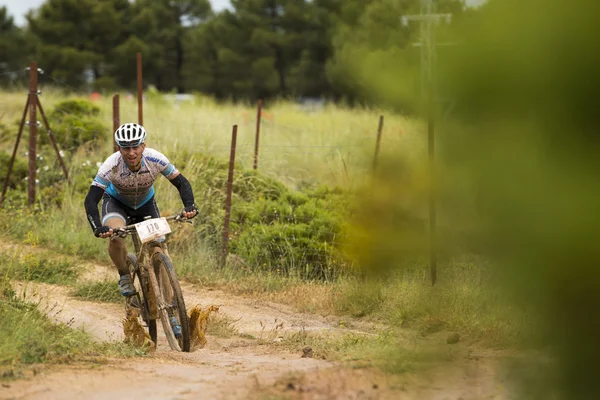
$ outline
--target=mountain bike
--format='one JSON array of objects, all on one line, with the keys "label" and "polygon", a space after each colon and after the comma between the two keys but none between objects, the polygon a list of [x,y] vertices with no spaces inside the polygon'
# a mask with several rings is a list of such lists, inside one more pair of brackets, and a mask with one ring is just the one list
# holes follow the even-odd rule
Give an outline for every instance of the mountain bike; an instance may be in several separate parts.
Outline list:
[{"label": "mountain bike", "polygon": [[131,235],[136,254],[129,253],[126,260],[132,277],[136,293],[126,299],[126,309],[135,308],[139,309],[138,316],[143,321],[152,341],[157,345],[157,319],[161,320],[165,335],[172,350],[190,352],[190,331],[187,313],[178,278],[168,253],[166,241],[166,236],[172,232],[168,221],[185,222],[192,223],[178,214],[167,217],[155,218],[147,218],[141,222],[135,223],[115,230],[115,235],[124,238]]}]

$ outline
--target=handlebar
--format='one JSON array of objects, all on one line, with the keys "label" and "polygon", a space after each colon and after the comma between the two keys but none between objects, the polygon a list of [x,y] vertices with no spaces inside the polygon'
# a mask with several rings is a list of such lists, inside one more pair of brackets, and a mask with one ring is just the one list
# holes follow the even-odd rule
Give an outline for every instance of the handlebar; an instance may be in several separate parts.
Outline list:
[{"label": "handlebar", "polygon": [[[111,237],[119,236],[118,237],[124,238],[128,235],[136,232],[135,224],[131,224],[121,228],[117,228],[113,229],[113,234]],[[164,218],[168,221],[173,220],[177,222],[186,223],[192,223],[192,221],[188,219],[183,217],[182,214],[177,214],[166,217],[159,217]],[[146,219],[151,220],[152,218]]]}]

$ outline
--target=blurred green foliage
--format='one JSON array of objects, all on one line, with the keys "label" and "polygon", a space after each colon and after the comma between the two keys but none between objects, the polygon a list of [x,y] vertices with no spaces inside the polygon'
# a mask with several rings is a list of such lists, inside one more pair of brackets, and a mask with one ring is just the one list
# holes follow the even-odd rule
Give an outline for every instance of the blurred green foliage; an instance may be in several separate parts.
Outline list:
[{"label": "blurred green foliage", "polygon": [[[534,310],[530,324],[535,333],[533,344],[552,356],[552,362],[537,373],[522,374],[521,398],[600,399],[597,339],[600,335],[599,296],[600,275],[598,239],[600,192],[594,182],[600,171],[598,148],[596,97],[599,91],[600,49],[600,5],[592,0],[560,1],[509,1],[490,0],[475,13],[469,13],[455,23],[450,34],[460,43],[440,59],[439,78],[455,106],[450,117],[443,119],[443,110],[438,110],[437,148],[439,152],[436,192],[439,198],[464,199],[464,203],[439,204],[441,223],[469,227],[483,245],[477,249],[494,263],[491,279],[518,308],[530,307]],[[365,266],[370,265],[383,272],[401,265],[410,254],[426,254],[427,242],[425,204],[428,196],[422,196],[421,206],[406,204],[428,180],[416,170],[407,177],[404,166],[394,162],[401,173],[383,173],[365,197],[365,212],[358,215],[358,225],[366,230],[359,257]],[[354,70],[358,78],[374,75],[379,64],[387,65],[389,71],[403,71],[407,58],[384,53],[373,47],[355,47],[356,54],[365,49],[364,56],[355,58]],[[397,73],[379,76],[371,88],[382,98],[403,98],[395,83],[404,81]],[[442,252],[448,243],[441,228],[438,240]],[[538,360],[526,361],[524,370],[534,371]],[[411,221],[420,209],[423,219],[416,226]],[[440,177],[453,177],[451,181],[440,182]],[[440,269],[440,280],[444,275],[443,263]],[[377,64],[369,61],[379,57]]]},{"label": "blurred green foliage", "polygon": [[[534,305],[540,314],[539,343],[548,346],[560,366],[559,379],[539,383],[550,390],[561,389],[562,398],[592,399],[600,397],[597,381],[600,376],[595,366],[600,355],[596,342],[600,334],[600,320],[597,315],[600,299],[597,295],[600,274],[597,235],[600,219],[597,209],[600,202],[600,192],[593,183],[600,170],[597,139],[598,117],[595,104],[599,86],[600,49],[598,20],[600,4],[587,0],[542,2],[489,1],[479,18],[465,25],[463,34],[469,43],[458,51],[450,69],[453,89],[461,105],[456,116],[469,125],[454,136],[454,142],[448,145],[448,158],[468,167],[480,193],[480,207],[495,255],[501,262],[505,286],[517,301]],[[509,20],[512,29],[506,29]]]}]

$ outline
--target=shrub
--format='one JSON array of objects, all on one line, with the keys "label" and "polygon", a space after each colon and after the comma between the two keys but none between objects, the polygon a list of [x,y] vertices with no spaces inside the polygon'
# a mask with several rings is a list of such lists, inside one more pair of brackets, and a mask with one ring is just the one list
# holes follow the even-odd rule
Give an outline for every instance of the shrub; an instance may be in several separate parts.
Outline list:
[{"label": "shrub", "polygon": [[[68,100],[58,103],[49,115],[49,123],[57,143],[60,148],[65,149],[71,149],[76,148],[86,143],[94,143],[98,144],[104,140],[109,130],[101,120],[97,117],[100,111],[98,107],[87,100],[80,99],[78,100]],[[40,144],[48,144],[49,140],[47,135],[40,135]]]},{"label": "shrub", "polygon": [[289,275],[312,279],[328,279],[335,278],[344,266],[345,262],[338,247],[343,243],[346,226],[344,222],[350,211],[349,202],[342,197],[334,198],[333,191],[319,190],[320,191],[295,192],[287,190],[277,200],[260,199],[242,204],[233,209],[232,228],[236,233],[229,244],[232,251],[259,267],[278,270]]},{"label": "shrub", "polygon": [[[292,191],[276,180],[266,177],[255,171],[238,169],[234,177],[229,250],[255,268],[270,270],[307,279],[331,279],[336,277],[346,264],[339,248],[345,238],[346,224],[350,210],[348,194],[339,189],[332,189],[324,187],[305,188],[300,191]],[[227,172],[228,164],[203,155],[195,155],[199,166],[197,172],[193,172],[195,196],[203,200],[199,204],[200,212],[195,224],[195,231],[202,241],[218,252],[221,247]]]},{"label": "shrub", "polygon": [[[26,162],[17,157],[16,156],[15,160],[8,183],[8,187],[12,189],[21,189],[25,187],[26,183],[25,179],[28,174],[28,166]],[[4,180],[8,173],[8,169],[11,155],[5,152],[0,152],[0,175],[1,179],[0,184],[4,185]]]},{"label": "shrub", "polygon": [[73,99],[69,100],[66,100],[59,103],[54,107],[54,110],[50,113],[49,117],[53,119],[57,119],[65,115],[72,115],[80,117],[93,117],[98,116],[100,111],[99,107],[88,101],[83,99]]}]

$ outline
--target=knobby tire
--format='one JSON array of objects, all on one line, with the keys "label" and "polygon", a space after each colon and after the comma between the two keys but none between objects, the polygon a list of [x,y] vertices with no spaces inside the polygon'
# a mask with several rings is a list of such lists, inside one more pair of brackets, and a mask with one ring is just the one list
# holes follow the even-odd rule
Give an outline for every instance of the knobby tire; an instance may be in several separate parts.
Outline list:
[{"label": "knobby tire", "polygon": [[149,281],[146,276],[145,280],[142,276],[142,272],[138,265],[136,256],[133,254],[127,254],[127,263],[132,275],[133,283],[136,290],[140,306],[143,308],[140,312],[139,318],[145,322],[151,339],[156,347],[157,344],[157,326],[156,319],[151,318],[148,300],[150,294]]},{"label": "knobby tire", "polygon": [[178,278],[170,259],[165,253],[156,253],[153,258],[153,264],[161,293],[157,296],[161,296],[164,304],[167,304],[167,299],[169,288],[172,293],[173,307],[170,307],[171,312],[177,316],[183,333],[179,339],[176,338],[172,330],[169,319],[170,313],[166,310],[161,310],[160,314],[164,332],[167,337],[170,347],[174,350],[188,352],[190,351],[190,332],[188,316]]}]

